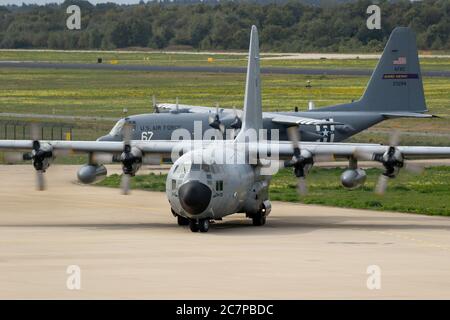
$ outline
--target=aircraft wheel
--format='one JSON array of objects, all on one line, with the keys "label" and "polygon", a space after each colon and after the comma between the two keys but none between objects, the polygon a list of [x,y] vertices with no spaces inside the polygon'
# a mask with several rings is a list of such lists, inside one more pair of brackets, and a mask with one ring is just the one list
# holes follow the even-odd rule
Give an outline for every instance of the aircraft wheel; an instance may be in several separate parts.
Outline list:
[{"label": "aircraft wheel", "polygon": [[189,223],[190,230],[193,232],[198,232],[199,230],[199,225],[196,220],[190,220]]},{"label": "aircraft wheel", "polygon": [[210,223],[208,219],[203,219],[199,221],[199,224],[198,222],[200,232],[204,232],[202,233],[208,232]]},{"label": "aircraft wheel", "polygon": [[177,215],[177,222],[179,226],[185,226],[189,225],[189,219],[186,218],[179,215]]},{"label": "aircraft wheel", "polygon": [[252,217],[253,225],[256,226],[261,226],[265,225],[266,221],[266,217],[259,212]]}]

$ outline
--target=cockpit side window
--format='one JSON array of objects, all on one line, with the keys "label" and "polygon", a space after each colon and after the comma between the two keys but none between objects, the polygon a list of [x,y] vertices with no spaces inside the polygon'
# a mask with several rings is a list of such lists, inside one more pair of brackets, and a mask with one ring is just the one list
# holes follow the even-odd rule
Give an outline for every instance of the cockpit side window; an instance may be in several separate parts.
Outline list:
[{"label": "cockpit side window", "polygon": [[109,134],[112,136],[118,136],[122,134],[123,126],[124,128],[125,121],[124,119],[120,119],[111,130]]},{"label": "cockpit side window", "polygon": [[185,173],[189,172],[191,165],[191,163],[187,163],[183,164],[180,168],[180,170],[182,174],[187,174]]},{"label": "cockpit side window", "polygon": [[200,164],[192,164],[191,169],[191,171],[199,171],[200,169]]}]

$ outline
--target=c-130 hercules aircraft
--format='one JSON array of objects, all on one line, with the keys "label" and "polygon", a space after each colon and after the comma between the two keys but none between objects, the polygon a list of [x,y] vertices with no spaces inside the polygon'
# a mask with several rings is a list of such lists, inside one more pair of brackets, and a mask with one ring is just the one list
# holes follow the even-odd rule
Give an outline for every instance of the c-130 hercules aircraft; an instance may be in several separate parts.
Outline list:
[{"label": "c-130 hercules aircraft", "polygon": [[256,226],[264,225],[271,209],[268,191],[273,170],[266,170],[275,164],[293,168],[301,186],[304,182],[310,167],[323,156],[348,159],[351,165],[347,171],[356,171],[358,158],[368,158],[382,163],[385,169],[380,181],[395,177],[407,159],[416,157],[427,158],[443,157],[450,158],[450,147],[387,146],[375,144],[327,143],[317,142],[298,142],[297,130],[290,130],[292,141],[268,141],[261,138],[262,122],[261,89],[259,59],[259,49],[257,28],[253,26],[251,32],[243,115],[241,130],[234,140],[191,141],[155,140],[150,141],[128,140],[121,142],[89,141],[60,141],[0,140],[0,150],[33,150],[29,152],[20,153],[22,159],[31,160],[38,175],[38,187],[43,188],[42,176],[59,151],[69,151],[87,153],[94,157],[99,154],[111,156],[119,155],[123,169],[123,185],[126,190],[129,177],[135,174],[147,157],[157,157],[182,153],[170,169],[166,183],[166,194],[173,214],[178,220],[179,225],[189,224],[191,231],[208,232],[211,220],[219,220],[226,216],[236,213],[245,213]]},{"label": "c-130 hercules aircraft", "polygon": [[[350,103],[326,107],[304,112],[263,112],[262,127],[268,130],[268,140],[273,129],[277,131],[279,140],[289,140],[287,128],[297,127],[301,141],[340,142],[386,119],[405,117],[414,118],[430,118],[425,101],[415,36],[410,28],[398,27],[393,30],[377,66],[374,71],[365,91],[360,100]],[[135,115],[119,120],[109,134],[99,138],[98,141],[124,141],[124,126],[132,126],[131,139],[138,140],[169,140],[177,129],[184,129],[191,133],[189,139],[203,139],[208,131],[217,130],[216,134],[226,138],[233,138],[242,126],[242,110],[170,104],[156,104],[154,99],[153,104],[156,113]],[[80,182],[91,183],[106,176],[107,172],[106,167],[90,159],[89,163],[80,168],[77,175]],[[345,174],[341,180],[344,187],[354,187]],[[358,181],[363,181],[366,175],[358,175]]]},{"label": "c-130 hercules aircraft", "polygon": [[[411,28],[399,27],[393,30],[380,59],[370,79],[363,96],[355,102],[325,107],[302,112],[263,112],[263,128],[268,130],[279,129],[279,140],[288,140],[287,128],[298,125],[302,141],[340,142],[384,120],[403,117],[416,118],[431,118],[431,114],[424,114],[428,111],[426,106],[415,36]],[[242,110],[194,106],[179,104],[158,104],[153,100],[154,113],[135,115],[119,120],[109,134],[98,139],[104,141],[119,141],[123,139],[122,130],[125,123],[129,123],[134,127],[133,140],[169,140],[174,129],[184,128],[193,133],[194,121],[201,121],[203,131],[213,128],[219,130],[223,133],[227,130],[238,130],[241,126]]]}]

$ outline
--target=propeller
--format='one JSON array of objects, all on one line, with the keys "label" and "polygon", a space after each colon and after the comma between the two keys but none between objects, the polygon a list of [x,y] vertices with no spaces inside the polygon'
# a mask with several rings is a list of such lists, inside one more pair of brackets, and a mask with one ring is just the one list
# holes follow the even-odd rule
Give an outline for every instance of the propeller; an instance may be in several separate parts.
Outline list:
[{"label": "propeller", "polygon": [[122,194],[126,195],[129,194],[130,188],[130,181],[132,176],[134,176],[137,171],[140,167],[142,163],[142,152],[137,148],[131,146],[132,130],[131,124],[125,123],[123,130],[123,143],[124,145],[122,154],[120,156],[120,161],[122,164],[122,169],[123,173],[121,179],[121,186]]},{"label": "propeller", "polygon": [[389,179],[395,178],[398,174],[401,168],[405,168],[406,170],[419,175],[425,169],[421,166],[405,161],[403,155],[397,147],[400,142],[400,131],[395,131],[390,134],[389,141],[389,146],[386,152],[382,154],[371,154],[358,152],[355,152],[355,157],[360,159],[376,161],[381,163],[385,169],[378,179],[375,189],[375,194],[383,195],[387,189]]},{"label": "propeller", "polygon": [[292,126],[287,129],[289,138],[292,143],[293,151],[293,158],[284,162],[284,167],[293,167],[295,176],[298,178],[298,182],[297,189],[299,194],[303,196],[307,194],[306,176],[309,169],[314,163],[313,157],[311,153],[306,150],[302,152],[299,142],[300,140],[300,133],[297,126]]},{"label": "propeller", "polygon": [[19,153],[7,153],[5,156],[5,161],[8,163],[13,163],[23,161],[32,161],[33,167],[35,168],[36,176],[36,190],[45,190],[45,184],[44,173],[49,166],[55,155],[52,146],[48,144],[43,144],[39,141],[40,137],[40,127],[36,124],[32,123],[30,130],[32,140],[32,148],[31,152]]},{"label": "propeller", "polygon": [[34,123],[32,123],[30,129],[30,134],[32,141],[32,148],[31,152],[9,152],[5,154],[5,161],[8,163],[15,163],[23,161],[32,161],[32,163],[36,173],[36,190],[44,190],[46,185],[44,174],[49,167],[54,158],[61,155],[67,155],[71,150],[54,150],[51,144],[47,143],[43,143],[40,141],[41,135],[41,127]]},{"label": "propeller", "polygon": [[230,124],[230,128],[235,129],[240,129],[242,126],[242,122],[239,116],[238,115],[237,111],[235,106],[233,106],[234,118],[233,122]]},{"label": "propeller", "polygon": [[235,106],[233,106],[234,119],[233,120],[229,126],[229,128],[231,129],[227,130],[227,139],[235,139],[237,130],[241,129],[242,125],[242,122],[238,114]]},{"label": "propeller", "polygon": [[383,154],[374,155],[373,159],[381,163],[385,169],[378,179],[375,189],[375,194],[383,195],[386,191],[388,186],[388,182],[390,178],[394,178],[398,174],[400,169],[404,166],[404,160],[403,156],[397,147],[400,142],[400,136],[399,131],[395,131],[390,134],[389,141],[389,147],[387,151]]},{"label": "propeller", "polygon": [[154,110],[154,113],[160,113],[160,111],[157,104],[155,95],[152,95],[152,106]]},{"label": "propeller", "polygon": [[219,115],[219,105],[216,103],[215,109],[216,107],[216,112],[214,116],[210,115],[209,118],[209,125],[213,128],[218,130],[222,133],[226,132],[225,131],[225,127],[221,121]]},{"label": "propeller", "polygon": [[32,149],[31,153],[26,153],[22,156],[24,160],[32,160],[33,165],[35,169],[36,175],[36,188],[41,191],[45,189],[45,182],[44,173],[50,165],[50,161],[52,160],[54,156],[53,151],[51,146],[47,145],[42,145],[40,141],[40,129],[38,125],[32,123],[31,130],[31,137],[33,141],[32,145]]}]

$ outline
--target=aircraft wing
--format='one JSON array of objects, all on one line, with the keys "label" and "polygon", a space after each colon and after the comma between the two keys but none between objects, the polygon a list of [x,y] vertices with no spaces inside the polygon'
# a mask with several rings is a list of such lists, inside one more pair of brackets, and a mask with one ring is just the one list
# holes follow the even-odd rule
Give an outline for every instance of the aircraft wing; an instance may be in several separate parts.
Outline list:
[{"label": "aircraft wing", "polygon": [[[178,112],[185,113],[216,113],[216,108],[214,107],[196,106],[180,104],[178,106]],[[157,104],[157,109],[161,112],[173,112],[177,111],[177,105],[175,104]],[[219,112],[222,113],[230,113],[234,112],[233,109],[225,108],[219,108]],[[242,111],[240,110],[236,110],[236,113],[237,111],[239,116]]]},{"label": "aircraft wing", "polygon": [[[298,125],[343,125],[343,123],[321,119],[317,119],[306,117],[288,115],[273,113],[266,112],[262,114],[264,118],[271,118],[272,122],[289,126]],[[191,113],[216,113],[216,109],[213,107],[193,106],[189,105],[183,105],[179,104],[178,107],[178,112]],[[157,107],[161,112],[172,112],[177,110],[177,104],[158,104]],[[233,109],[225,108],[219,108],[220,113],[225,114],[234,113]],[[241,116],[242,110],[236,110],[238,116]]]},{"label": "aircraft wing", "polygon": [[[287,141],[273,142],[260,142],[251,144],[239,143],[236,144],[229,140],[221,141],[216,141],[186,140],[182,141],[174,140],[159,140],[147,141],[135,140],[130,142],[131,146],[139,148],[144,154],[159,154],[170,155],[175,148],[184,153],[190,150],[217,146],[218,149],[222,149],[224,144],[228,147],[246,148],[252,154],[258,153],[261,158],[270,158],[263,155],[270,154],[272,159],[278,154],[281,159],[286,159],[292,157],[294,153],[293,148],[291,143]],[[335,143],[305,142],[300,144],[300,149],[309,151],[313,156],[330,155],[336,158],[348,158],[355,155],[362,154],[368,154],[372,155],[385,153],[389,148],[389,145],[358,143]],[[56,151],[63,150],[79,153],[119,153],[123,151],[124,146],[123,142],[87,141],[71,141],[51,140],[47,141],[43,140],[39,144],[51,146],[52,150]],[[398,146],[397,148],[405,158],[450,158],[450,147],[412,146]],[[0,140],[0,151],[15,150],[31,151],[33,147],[33,141],[29,140]]]},{"label": "aircraft wing", "polygon": [[[381,155],[388,151],[389,145],[358,143],[334,143],[308,142],[299,144],[301,149],[309,151],[314,156],[326,156],[330,155],[336,158],[348,158],[354,156],[365,154],[366,155]],[[406,159],[419,159],[450,158],[450,147],[413,146],[399,146],[395,148],[399,150]],[[259,152],[259,154],[279,154],[280,159],[286,159],[293,156],[293,148],[291,143],[282,141],[283,142],[271,143],[259,143],[257,147],[258,150],[254,150],[255,146],[251,147],[253,152]]]},{"label": "aircraft wing", "polygon": [[387,118],[436,118],[439,117],[431,114],[411,112],[385,112],[381,113],[381,115]]},{"label": "aircraft wing", "polygon": [[[123,151],[124,146],[123,142],[91,141],[72,141],[50,140],[43,140],[39,141],[41,145],[51,146],[52,150],[57,151],[69,151],[75,153],[119,153]],[[191,147],[197,142],[185,141],[186,142],[174,140],[163,141],[146,141],[136,140],[130,142],[131,146],[138,148],[145,153],[170,154],[175,146],[188,150],[196,147]],[[33,140],[0,140],[0,151],[5,150],[17,150],[30,151],[33,147]],[[201,145],[205,145],[208,143],[206,142]]]}]

